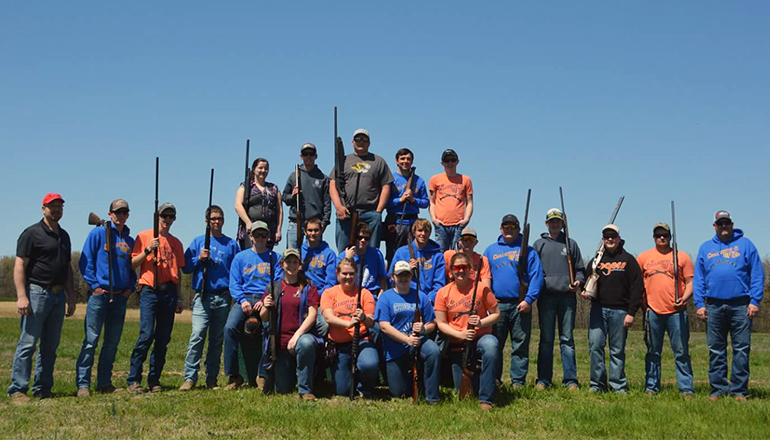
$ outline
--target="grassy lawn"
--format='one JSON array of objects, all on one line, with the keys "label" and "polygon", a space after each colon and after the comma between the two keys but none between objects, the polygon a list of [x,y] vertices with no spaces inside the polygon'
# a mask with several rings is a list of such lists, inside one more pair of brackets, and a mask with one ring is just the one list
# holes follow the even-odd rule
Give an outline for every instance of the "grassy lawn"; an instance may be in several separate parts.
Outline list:
[{"label": "grassy lawn", "polygon": [[[321,388],[317,394],[322,398],[314,403],[301,402],[296,395],[264,397],[258,390],[245,388],[234,392],[198,390],[185,394],[174,390],[181,385],[185,351],[190,331],[190,323],[178,323],[175,327],[162,382],[168,391],[159,394],[98,396],[85,400],[75,399],[74,368],[83,334],[82,320],[66,319],[56,367],[55,399],[37,400],[25,407],[10,406],[4,392],[0,398],[0,438],[303,438],[314,439],[339,438],[414,438],[770,438],[770,335],[754,333],[752,342],[750,400],[743,404],[725,398],[716,403],[708,402],[707,353],[704,333],[693,333],[690,345],[695,373],[697,397],[691,401],[682,400],[676,388],[672,355],[668,346],[664,352],[664,391],[653,399],[643,393],[645,350],[641,331],[630,332],[626,364],[631,390],[627,396],[591,395],[586,392],[588,379],[587,330],[576,330],[580,391],[570,392],[556,387],[539,393],[532,385],[535,380],[538,333],[534,332],[531,345],[530,386],[513,391],[508,383],[498,392],[496,409],[488,413],[479,412],[477,402],[457,402],[450,389],[442,389],[442,402],[439,406],[412,405],[410,400],[388,400],[385,387],[378,390],[381,399],[373,401],[353,401],[329,397],[329,388]],[[18,318],[0,318],[0,386],[7,389],[11,362],[18,336]],[[115,384],[123,387],[128,370],[128,360],[139,329],[137,321],[126,322],[115,368]],[[557,347],[555,381],[560,382],[561,370]]]}]

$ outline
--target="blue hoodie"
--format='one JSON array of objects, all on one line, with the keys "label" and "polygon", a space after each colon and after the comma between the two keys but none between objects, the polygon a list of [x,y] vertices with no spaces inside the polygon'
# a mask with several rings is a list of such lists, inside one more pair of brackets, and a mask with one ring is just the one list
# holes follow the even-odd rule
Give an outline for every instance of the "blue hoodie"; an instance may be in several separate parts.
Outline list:
[{"label": "blue hoodie", "polygon": [[[435,241],[429,240],[425,247],[421,250],[417,246],[415,239],[412,244],[415,252],[415,257],[419,262],[420,284],[421,292],[425,293],[433,304],[438,290],[446,285],[446,279],[445,260],[440,247]],[[389,272],[392,276],[396,262],[401,261],[410,262],[410,255],[408,245],[400,247],[395,253],[390,268]],[[410,284],[411,288],[416,289],[416,282],[413,280]]]},{"label": "blue hoodie", "polygon": [[241,304],[245,301],[247,296],[257,294],[261,297],[270,281],[270,273],[269,268],[270,254],[273,254],[274,268],[274,282],[280,281],[283,277],[283,270],[280,264],[280,256],[273,251],[268,250],[262,253],[255,252],[252,247],[238,253],[233,260],[230,270],[230,295],[237,304]]},{"label": "blue hoodie", "polygon": [[336,275],[337,255],[324,240],[319,245],[311,249],[306,239],[302,246],[303,269],[307,277],[315,285],[320,297],[326,289],[337,284]]},{"label": "blue hoodie", "polygon": [[755,247],[752,242],[743,236],[743,231],[739,229],[734,229],[734,236],[726,243],[721,241],[717,235],[700,247],[696,261],[693,286],[693,295],[696,308],[705,307],[705,298],[726,300],[749,296],[751,303],[759,307],[763,298],[764,278],[764,270],[762,262]]},{"label": "blue hoodie", "polygon": [[[210,259],[207,265],[207,281],[206,292],[219,291],[229,288],[229,273],[232,262],[236,254],[240,252],[240,248],[235,240],[224,235],[216,238],[212,234],[210,244]],[[193,240],[185,252],[185,265],[181,270],[187,274],[193,273],[192,282],[193,291],[200,293],[203,279],[203,268],[204,266],[198,257],[205,244],[205,235],[201,235]]]},{"label": "blue hoodie", "polygon": [[[518,263],[522,241],[521,235],[511,244],[506,244],[502,235],[499,235],[497,243],[490,245],[484,253],[491,265],[492,283],[492,288],[495,297],[499,300],[516,301],[519,296]],[[528,259],[528,276],[529,286],[524,300],[532,305],[538,298],[544,284],[543,271],[539,257],[535,249],[529,246]]]},{"label": "blue hoodie", "polygon": [[[394,180],[391,184],[390,198],[387,207],[388,215],[395,215],[396,223],[400,225],[400,216],[404,207],[404,203],[406,203],[405,215],[419,215],[420,209],[426,209],[429,205],[429,200],[426,185],[423,179],[415,174],[415,178],[412,183],[413,195],[415,199],[415,203],[407,202],[401,203],[400,199],[401,195],[405,192],[408,181],[408,177],[404,176],[396,171],[393,175]],[[405,220],[403,224],[412,224],[416,219]]]},{"label": "blue hoodie", "polygon": [[[92,229],[85,242],[79,262],[79,266],[83,279],[91,291],[100,287],[109,291],[109,276],[108,259],[106,247],[106,231],[104,227],[100,226]],[[113,291],[117,292],[128,289],[134,291],[137,279],[136,273],[131,266],[131,253],[134,246],[134,240],[130,235],[130,229],[125,225],[121,235],[117,228],[112,224],[111,232],[114,249],[112,259]]]}]

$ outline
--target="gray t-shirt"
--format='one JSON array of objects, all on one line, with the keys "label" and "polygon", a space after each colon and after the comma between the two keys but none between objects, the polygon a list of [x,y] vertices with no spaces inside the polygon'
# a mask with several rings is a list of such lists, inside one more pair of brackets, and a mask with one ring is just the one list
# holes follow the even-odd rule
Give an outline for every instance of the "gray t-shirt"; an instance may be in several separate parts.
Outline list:
[{"label": "gray t-shirt", "polygon": [[[358,156],[354,154],[350,154],[345,157],[344,173],[346,197],[344,202],[347,207],[370,211],[376,209],[379,201],[379,197],[383,186],[388,185],[394,180],[387,164],[384,159],[372,153],[362,156]],[[337,181],[337,171],[336,166],[330,175],[330,179]],[[356,199],[356,189],[358,185],[358,196]]]}]

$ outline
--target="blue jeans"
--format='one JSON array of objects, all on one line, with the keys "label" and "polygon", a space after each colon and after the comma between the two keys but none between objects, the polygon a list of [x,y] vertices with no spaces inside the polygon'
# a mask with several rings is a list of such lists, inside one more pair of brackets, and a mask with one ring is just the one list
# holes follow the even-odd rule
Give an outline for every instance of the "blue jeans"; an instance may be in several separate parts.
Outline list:
[{"label": "blue jeans", "polygon": [[[231,378],[241,375],[238,359],[239,348],[243,345],[247,345],[249,349],[243,351],[244,359],[244,363],[248,364],[246,368],[256,365],[258,369],[258,375],[263,378],[267,376],[263,363],[260,359],[262,355],[262,333],[257,334],[254,340],[248,342],[248,344],[242,344],[247,338],[243,332],[244,324],[248,316],[244,314],[239,303],[235,302],[228,314],[224,332],[224,371],[225,375]],[[261,300],[262,295],[257,294],[247,296],[247,299],[252,305]]]},{"label": "blue jeans", "polygon": [[693,381],[693,374],[689,352],[689,322],[686,310],[671,314],[657,314],[651,308],[647,312],[649,331],[649,344],[647,353],[645,357],[646,377],[646,392],[659,393],[661,386],[661,354],[663,346],[664,334],[668,333],[675,359],[677,382],[680,392],[684,394],[694,394]]},{"label": "blue jeans", "polygon": [[196,293],[193,301],[192,320],[192,330],[188,346],[184,371],[185,381],[197,382],[207,330],[209,337],[208,349],[205,363],[206,367],[206,379],[207,385],[216,386],[220,368],[225,324],[229,313],[230,298],[227,292],[220,293],[208,293],[204,295]]},{"label": "blue jeans", "polygon": [[273,367],[275,383],[271,383],[271,379],[269,375],[265,385],[265,390],[271,390],[274,388],[276,393],[283,394],[291,393],[294,389],[295,377],[298,383],[299,394],[308,394],[313,392],[313,386],[317,344],[316,338],[313,335],[305,333],[299,338],[295,348],[295,353],[293,354],[287,349],[278,349],[278,360]]},{"label": "blue jeans", "polygon": [[[355,387],[366,397],[370,397],[372,393],[379,376],[379,357],[376,348],[371,340],[366,339],[359,342],[359,352],[357,365],[358,369],[358,382]],[[351,352],[352,344],[337,345],[338,351],[337,362],[333,364],[331,368],[335,383],[335,391],[336,395],[349,395],[352,380],[351,373]]]},{"label": "blue jeans", "polygon": [[53,375],[57,349],[59,345],[64,318],[66,300],[63,291],[56,293],[37,285],[31,284],[27,287],[27,293],[30,304],[30,314],[21,317],[20,334],[13,361],[11,373],[11,383],[8,389],[8,394],[28,393],[32,364],[32,358],[39,340],[40,346],[36,361],[34,382],[32,388],[33,394],[45,396],[50,393],[54,383]]},{"label": "blue jeans", "polygon": [[[382,235],[382,215],[376,211],[362,211],[359,215],[359,221],[368,224],[372,230],[372,235],[369,244],[370,247],[379,248],[380,242]],[[338,252],[342,252],[350,243],[349,236],[350,238],[351,219],[349,218],[341,221],[337,218],[336,233],[336,243]]]},{"label": "blue jeans", "polygon": [[[481,358],[482,365],[480,374],[476,373],[473,378],[473,386],[474,392],[478,395],[480,403],[485,403],[492,404],[496,390],[495,376],[497,369],[496,365],[499,363],[499,352],[498,339],[491,334],[487,334],[479,338],[475,346],[476,356]],[[453,380],[455,387],[455,392],[459,392],[463,374],[462,361],[462,351],[452,351],[450,356]]]},{"label": "blue jeans", "polygon": [[463,227],[459,225],[447,226],[439,224],[438,226],[435,226],[435,238],[441,249],[443,251],[454,248],[459,239]]},{"label": "blue jeans", "polygon": [[[297,223],[294,221],[287,221],[286,244],[286,249],[293,248],[297,248]],[[304,242],[304,236],[303,239]]]},{"label": "blue jeans", "polygon": [[[440,363],[440,351],[436,343],[432,339],[422,338],[422,343],[420,351],[420,358],[422,363],[423,377],[423,382],[426,401],[431,402],[439,402]],[[413,377],[409,374],[409,370],[413,367],[414,355],[414,351],[410,350],[409,352],[396,359],[386,362],[387,378],[390,392],[393,397],[411,397],[413,389],[412,385]]]},{"label": "blue jeans", "polygon": [[[748,297],[745,301],[741,299],[735,300],[723,301],[708,299],[707,304],[707,326],[706,333],[709,350],[709,369],[708,373],[712,396],[731,394],[737,396],[747,396],[748,392],[749,372],[749,361],[751,337],[751,319],[747,316],[748,302]],[[729,332],[731,336],[731,344],[733,349],[732,368],[729,385],[727,379],[727,337]]]},{"label": "blue jeans", "polygon": [[497,380],[502,380],[503,352],[507,338],[510,334],[512,347],[510,371],[511,382],[515,385],[525,385],[529,362],[529,348],[531,333],[531,313],[521,313],[517,310],[518,304],[508,303],[499,303],[500,317],[493,327],[493,333],[498,339],[498,351],[495,376]]},{"label": "blue jeans", "polygon": [[610,363],[609,386],[615,393],[625,393],[628,389],[625,371],[625,348],[627,336],[627,330],[623,325],[627,312],[621,309],[607,308],[595,303],[591,307],[589,319],[589,325],[590,383],[591,388],[604,392],[608,390],[607,385],[607,374],[605,360],[605,345],[609,338]]},{"label": "blue jeans", "polygon": [[81,388],[89,388],[91,384],[92,370],[95,358],[95,353],[103,327],[104,331],[104,342],[99,357],[97,368],[96,390],[112,385],[112,371],[121,337],[125,319],[127,298],[120,294],[113,294],[113,302],[109,303],[109,294],[95,295],[91,293],[88,299],[84,327],[85,334],[80,354],[76,364],[76,387]]},{"label": "blue jeans", "polygon": [[538,306],[539,322],[541,332],[537,362],[538,374],[537,383],[547,387],[552,385],[553,369],[553,353],[555,338],[555,332],[557,324],[559,333],[561,360],[563,371],[562,385],[567,386],[578,386],[574,336],[573,333],[574,329],[576,309],[576,294],[564,294],[543,292],[539,297],[537,302]]},{"label": "blue jeans", "polygon": [[140,332],[130,359],[130,370],[127,380],[127,385],[141,384],[143,363],[146,359],[151,345],[153,345],[153,349],[150,355],[149,368],[147,382],[149,386],[159,384],[161,375],[166,359],[167,346],[170,341],[175,317],[175,310],[178,299],[176,285],[171,284],[166,291],[156,293],[151,286],[142,286],[140,301]]}]

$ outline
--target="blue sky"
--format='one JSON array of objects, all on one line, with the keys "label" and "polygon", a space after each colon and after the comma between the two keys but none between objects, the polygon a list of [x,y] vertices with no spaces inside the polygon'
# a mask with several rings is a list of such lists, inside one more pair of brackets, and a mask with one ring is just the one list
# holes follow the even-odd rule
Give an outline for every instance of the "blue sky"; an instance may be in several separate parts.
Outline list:
[{"label": "blue sky", "polygon": [[[496,239],[501,216],[510,212],[522,217],[527,188],[532,188],[531,222],[534,233],[543,232],[545,211],[559,204],[558,186],[564,187],[571,232],[589,259],[619,195],[627,196],[617,222],[628,249],[636,254],[652,246],[651,225],[670,220],[670,200],[677,202],[679,249],[695,254],[700,243],[712,237],[713,212],[726,208],[764,256],[769,254],[767,183],[770,107],[770,57],[769,2],[696,1],[668,2],[456,2],[452,1],[330,2],[139,2],[7,2],[0,14],[0,180],[5,214],[0,219],[0,255],[12,255],[19,232],[39,218],[42,195],[59,190],[67,201],[62,222],[79,250],[89,229],[85,219],[91,209],[105,216],[110,199],[123,196],[132,205],[129,225],[135,233],[152,225],[154,156],[161,156],[160,200],[176,203],[179,218],[171,231],[186,244],[203,232],[210,168],[216,169],[214,202],[226,207],[226,233],[235,234],[234,192],[242,176],[245,140],[251,138],[252,157],[265,156],[272,162],[269,180],[282,186],[298,159],[299,145],[311,141],[320,148],[319,167],[329,173],[332,163],[332,109],[339,106],[340,130],[348,147],[353,130],[365,126],[372,134],[372,150],[392,164],[395,151],[405,145],[415,151],[418,173],[426,178],[441,171],[440,152],[453,147],[460,155],[459,170],[473,178],[477,199],[472,224],[479,232],[482,248]],[[332,229],[324,237],[333,243]]]}]

